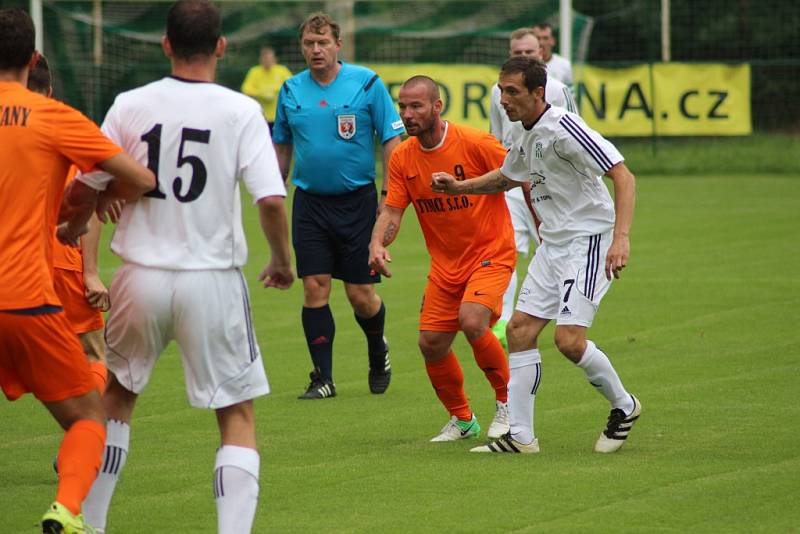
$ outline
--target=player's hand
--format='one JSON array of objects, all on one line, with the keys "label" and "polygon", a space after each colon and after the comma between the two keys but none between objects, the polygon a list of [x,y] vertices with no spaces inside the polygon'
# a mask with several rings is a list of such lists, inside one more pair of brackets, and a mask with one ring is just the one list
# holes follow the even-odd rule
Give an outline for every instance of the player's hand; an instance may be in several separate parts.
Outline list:
[{"label": "player's hand", "polygon": [[457,194],[458,183],[452,175],[442,172],[436,172],[432,174],[431,187],[434,192],[441,192],[449,194]]},{"label": "player's hand", "polygon": [[272,260],[258,276],[258,280],[263,282],[263,288],[274,287],[283,290],[290,288],[296,278],[290,264],[282,265],[277,264],[273,261]]},{"label": "player's hand", "polygon": [[605,271],[607,279],[610,280],[613,278],[619,279],[621,270],[626,267],[630,251],[630,244],[628,236],[615,236],[609,249],[606,256]]},{"label": "player's hand", "polygon": [[391,262],[391,257],[387,249],[378,243],[371,244],[369,252],[369,265],[373,272],[376,272],[388,278],[392,278],[392,274],[387,264]]},{"label": "player's hand", "polygon": [[110,222],[115,224],[119,221],[125,201],[121,199],[112,198],[108,198],[101,195],[98,199],[96,210],[97,215],[99,220],[104,223]]},{"label": "player's hand", "polygon": [[110,296],[108,291],[102,281],[96,273],[84,273],[85,297],[91,306],[105,312],[110,308]]},{"label": "player's hand", "polygon": [[59,242],[67,246],[74,247],[80,247],[80,237],[88,232],[88,225],[84,224],[82,227],[74,228],[72,226],[68,221],[57,225],[56,236]]}]

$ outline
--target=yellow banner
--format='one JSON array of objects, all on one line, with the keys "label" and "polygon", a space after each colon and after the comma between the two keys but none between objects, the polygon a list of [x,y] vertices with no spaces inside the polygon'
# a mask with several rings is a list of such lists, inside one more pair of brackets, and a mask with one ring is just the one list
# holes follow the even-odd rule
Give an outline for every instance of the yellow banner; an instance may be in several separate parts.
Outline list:
[{"label": "yellow banner", "polygon": [[745,65],[659,63],[615,69],[581,66],[576,67],[575,95],[583,118],[593,128],[606,136],[656,136],[748,135],[752,132],[750,106],[750,66]]},{"label": "yellow banner", "polygon": [[[576,84],[573,89],[583,118],[601,134],[609,136],[648,136],[653,134],[666,136],[745,135],[752,133],[750,107],[750,65],[658,63],[614,69],[575,65]],[[432,77],[439,84],[445,107],[443,116],[447,119],[488,131],[490,90],[497,80],[499,66],[424,64],[378,64],[366,65],[378,73],[396,101],[401,84],[411,76],[422,74]]]},{"label": "yellow banner", "polygon": [[497,81],[499,66],[428,64],[372,64],[366,66],[378,73],[395,101],[397,100],[400,87],[404,81],[415,75],[426,75],[435,80],[439,86],[444,105],[443,117],[456,123],[470,125],[483,130],[489,131],[489,111],[491,88]]}]

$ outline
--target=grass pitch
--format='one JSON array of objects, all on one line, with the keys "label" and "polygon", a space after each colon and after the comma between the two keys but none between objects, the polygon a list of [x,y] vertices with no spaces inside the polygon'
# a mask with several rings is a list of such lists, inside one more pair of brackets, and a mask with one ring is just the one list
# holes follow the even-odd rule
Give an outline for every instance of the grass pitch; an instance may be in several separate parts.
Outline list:
[{"label": "grass pitch", "polygon": [[[642,400],[644,413],[624,448],[612,456],[592,453],[592,446],[605,421],[609,406],[553,347],[551,326],[542,335],[544,374],[536,405],[536,432],[543,450],[538,456],[475,455],[466,451],[480,441],[428,444],[448,418],[430,387],[416,344],[417,315],[428,262],[414,214],[408,211],[397,242],[391,248],[395,276],[378,287],[388,307],[388,330],[394,374],[389,392],[380,397],[368,394],[366,345],[338,283],[331,303],[337,322],[334,363],[338,398],[321,401],[298,401],[310,367],[300,324],[301,284],[286,292],[260,289],[255,279],[267,256],[252,209],[247,212],[251,249],[246,274],[250,282],[255,325],[274,393],[256,402],[262,461],[260,502],[254,532],[673,532],[798,531],[800,511],[795,502],[800,485],[798,378],[800,371],[800,282],[797,276],[800,182],[797,176],[640,176],[630,264],[604,300],[590,335],[610,356],[628,388]],[[164,356],[135,413],[130,454],[110,512],[109,534],[216,532],[211,475],[218,437],[212,413],[188,407],[175,344]],[[37,532],[38,520],[54,496],[55,478],[51,465],[62,433],[37,401],[28,396],[15,403],[0,402],[0,531],[16,533]],[[455,343],[471,403],[485,429],[493,414],[493,395],[462,336]],[[106,279],[116,262],[105,254]]]}]

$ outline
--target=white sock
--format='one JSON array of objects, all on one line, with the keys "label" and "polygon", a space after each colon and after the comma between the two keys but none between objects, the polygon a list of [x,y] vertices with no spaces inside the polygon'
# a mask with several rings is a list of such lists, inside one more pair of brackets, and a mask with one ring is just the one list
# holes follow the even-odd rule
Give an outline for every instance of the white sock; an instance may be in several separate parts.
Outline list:
[{"label": "white sock", "polygon": [[87,497],[82,504],[82,512],[87,522],[102,534],[106,528],[107,516],[110,504],[120,473],[126,462],[129,447],[130,435],[130,426],[126,423],[109,418],[106,425],[107,429],[106,445],[104,451],[102,463],[96,479]]},{"label": "white sock", "polygon": [[510,353],[509,357],[510,377],[508,387],[508,400],[510,423],[510,433],[515,440],[523,444],[529,444],[535,439],[534,430],[534,407],[535,395],[541,379],[541,355],[537,348],[525,351]]},{"label": "white sock", "polygon": [[634,408],[632,397],[625,389],[619,377],[607,356],[591,341],[587,339],[587,347],[581,359],[577,365],[583,369],[589,382],[611,403],[612,407],[622,409],[626,414],[630,414]]},{"label": "white sock", "polygon": [[515,300],[517,293],[517,272],[514,270],[510,279],[509,284],[503,296],[502,305],[502,312],[499,320],[509,322],[514,310]]},{"label": "white sock", "polygon": [[229,445],[224,445],[217,450],[214,477],[214,493],[216,504],[218,520],[218,534],[246,534],[251,532],[258,501],[259,487],[259,474],[260,458],[257,451],[249,448]]}]

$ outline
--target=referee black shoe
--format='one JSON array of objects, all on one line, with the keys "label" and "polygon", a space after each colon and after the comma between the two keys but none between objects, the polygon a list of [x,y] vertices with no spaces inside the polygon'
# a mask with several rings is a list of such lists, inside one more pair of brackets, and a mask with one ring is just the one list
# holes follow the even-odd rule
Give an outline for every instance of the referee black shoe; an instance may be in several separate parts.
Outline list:
[{"label": "referee black shoe", "polygon": [[389,355],[389,347],[384,336],[385,352],[378,355],[370,355],[370,368],[368,378],[369,387],[372,394],[383,394],[387,389],[391,380],[391,367]]},{"label": "referee black shoe", "polygon": [[303,400],[328,398],[336,396],[336,388],[332,381],[324,380],[317,369],[315,369],[309,374],[310,382],[305,392],[297,398]]}]

